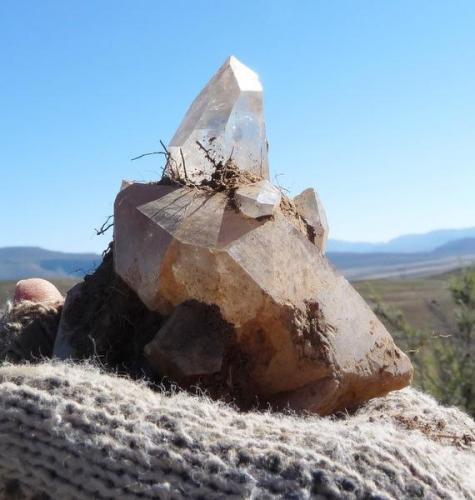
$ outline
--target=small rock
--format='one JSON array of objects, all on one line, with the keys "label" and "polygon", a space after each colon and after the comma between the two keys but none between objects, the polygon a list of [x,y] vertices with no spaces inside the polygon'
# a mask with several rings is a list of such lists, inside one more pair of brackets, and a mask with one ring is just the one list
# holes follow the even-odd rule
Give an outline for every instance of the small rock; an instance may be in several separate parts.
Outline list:
[{"label": "small rock", "polygon": [[38,278],[33,278],[29,279],[21,280],[16,284],[14,298],[13,300],[15,304],[25,301],[48,304],[53,303],[62,303],[64,299],[60,292],[53,284],[46,280]]}]

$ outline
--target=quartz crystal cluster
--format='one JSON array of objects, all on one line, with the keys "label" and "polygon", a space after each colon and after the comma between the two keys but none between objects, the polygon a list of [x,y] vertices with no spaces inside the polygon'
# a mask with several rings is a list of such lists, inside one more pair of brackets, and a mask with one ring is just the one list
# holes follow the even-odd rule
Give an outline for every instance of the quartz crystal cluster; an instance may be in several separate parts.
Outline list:
[{"label": "quartz crystal cluster", "polygon": [[195,100],[171,142],[164,178],[158,183],[124,183],[115,201],[114,250],[114,270],[137,295],[146,307],[167,319],[145,346],[144,354],[152,371],[184,385],[220,385],[222,392],[245,394],[252,400],[325,414],[354,406],[366,400],[403,387],[411,381],[412,366],[405,354],[400,351],[383,325],[352,286],[334,270],[324,254],[328,230],[325,213],[316,192],[309,188],[291,200],[269,181],[261,83],[255,73],[231,56]]}]

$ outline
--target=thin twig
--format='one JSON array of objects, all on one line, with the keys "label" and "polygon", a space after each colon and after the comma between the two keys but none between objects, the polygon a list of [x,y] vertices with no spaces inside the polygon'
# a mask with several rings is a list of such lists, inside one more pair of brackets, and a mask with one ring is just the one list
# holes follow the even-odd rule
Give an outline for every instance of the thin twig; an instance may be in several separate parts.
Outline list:
[{"label": "thin twig", "polygon": [[433,339],[442,338],[450,338],[453,336],[450,334],[434,334],[430,337]]},{"label": "thin twig", "polygon": [[106,233],[110,228],[114,226],[114,222],[108,222],[114,217],[113,215],[109,215],[105,221],[99,229],[95,229],[96,233],[97,236],[102,235]]},{"label": "thin twig", "polygon": [[165,154],[168,156],[170,156],[170,154],[167,148],[163,142],[164,141],[160,140],[159,141],[163,149]]},{"label": "thin twig", "polygon": [[162,140],[159,140],[160,144],[162,147],[162,151],[156,151],[148,153],[143,154],[133,158],[130,160],[132,161],[151,155],[162,155],[166,157],[166,161],[164,166],[162,169],[162,177],[164,176],[165,170],[169,167],[172,174],[173,174],[173,167],[171,163],[171,157],[170,153],[165,145]]},{"label": "thin twig", "polygon": [[275,174],[274,177],[275,185],[276,183],[278,188],[282,193],[286,193],[289,194],[290,192],[289,190],[281,185],[278,179],[280,176],[284,176],[286,174],[280,173],[279,174]]},{"label": "thin twig", "polygon": [[160,155],[165,155],[169,154],[162,151],[155,151],[157,152],[152,152],[143,154],[133,158],[131,158],[131,162],[132,161],[142,158],[146,156],[153,155],[162,154]]},{"label": "thin twig", "polygon": [[231,161],[233,153],[234,153],[234,145],[233,145],[230,155],[227,161],[227,162]]},{"label": "thin twig", "polygon": [[180,153],[182,161],[185,177],[185,179],[188,179],[185,163],[184,154],[183,156],[182,148],[180,148]]},{"label": "thin twig", "polygon": [[159,141],[163,149],[165,155],[167,159],[163,172],[168,168],[172,178],[176,175],[178,178],[179,176],[179,171],[177,166],[177,172],[175,175],[174,169],[173,162],[176,166],[176,162],[173,157],[172,159],[171,153],[170,153],[165,145],[161,139],[160,141]]},{"label": "thin twig", "polygon": [[215,168],[217,167],[217,164],[214,158],[211,157],[210,152],[210,148],[209,150],[204,147],[201,143],[201,142],[197,140],[196,143],[205,153],[205,158],[212,163]]}]

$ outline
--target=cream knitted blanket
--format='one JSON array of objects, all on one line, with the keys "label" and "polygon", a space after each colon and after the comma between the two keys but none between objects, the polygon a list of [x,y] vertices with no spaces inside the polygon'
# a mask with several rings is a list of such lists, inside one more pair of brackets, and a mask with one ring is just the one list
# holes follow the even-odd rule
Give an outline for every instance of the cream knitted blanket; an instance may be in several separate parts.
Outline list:
[{"label": "cream knitted blanket", "polygon": [[50,355],[58,321],[58,307],[23,303],[16,306],[9,305],[0,321],[0,360],[7,360],[0,367],[0,499],[140,499],[303,498],[387,499],[414,498],[475,498],[475,422],[460,411],[442,407],[429,397],[410,388],[369,402],[355,414],[335,417],[302,416],[255,412],[241,413],[229,406],[183,392],[171,392],[103,372],[90,364],[63,364],[49,360],[30,364]]},{"label": "cream knitted blanket", "polygon": [[353,415],[343,415],[336,418],[286,415],[273,413],[240,413],[228,406],[182,392],[166,393],[126,379],[102,373],[91,365],[50,363],[5,365],[0,368],[0,469],[1,499],[127,499],[180,498],[209,499],[236,498],[343,498],[353,499],[450,498],[475,498],[474,422],[459,410],[440,407],[433,399],[412,389],[406,389],[372,401]]}]

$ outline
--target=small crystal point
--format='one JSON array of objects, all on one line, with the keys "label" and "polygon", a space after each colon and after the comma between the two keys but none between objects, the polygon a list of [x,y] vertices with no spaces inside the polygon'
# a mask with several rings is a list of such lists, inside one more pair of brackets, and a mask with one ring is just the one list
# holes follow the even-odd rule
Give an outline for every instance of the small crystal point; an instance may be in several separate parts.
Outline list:
[{"label": "small crystal point", "polygon": [[281,201],[281,192],[267,180],[263,180],[253,184],[242,186],[235,191],[234,198],[236,203],[242,213],[248,217],[252,218],[267,217],[272,216],[275,210]]},{"label": "small crystal point", "polygon": [[293,199],[298,212],[304,217],[307,222],[315,231],[315,244],[324,254],[329,232],[328,224],[324,208],[316,191],[312,188],[308,188]]},{"label": "small crystal point", "polygon": [[170,158],[165,172],[168,176],[183,179],[187,178],[195,183],[210,178],[218,162],[232,158],[238,167],[263,178],[269,179],[267,147],[263,108],[263,90],[258,75],[231,55],[225,62],[193,102],[168,147]]}]

